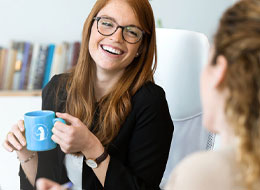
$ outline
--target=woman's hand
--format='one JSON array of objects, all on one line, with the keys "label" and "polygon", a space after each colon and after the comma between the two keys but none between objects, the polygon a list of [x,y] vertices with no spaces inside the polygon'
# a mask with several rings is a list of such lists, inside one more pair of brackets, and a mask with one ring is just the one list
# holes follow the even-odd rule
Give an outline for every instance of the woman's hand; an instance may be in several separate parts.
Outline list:
[{"label": "woman's hand", "polygon": [[84,152],[85,156],[86,156],[85,152],[87,152],[87,154],[92,155],[93,151],[95,152],[96,147],[98,146],[98,147],[102,146],[102,145],[95,135],[91,132],[89,130],[85,124],[81,122],[78,118],[74,117],[67,113],[58,113],[57,111],[56,115],[60,118],[64,119],[69,125],[68,124],[64,124],[60,122],[56,122],[52,130],[53,133],[52,140],[59,144],[63,152],[68,153]]},{"label": "woman's hand", "polygon": [[48,179],[42,178],[41,178],[37,180],[36,184],[37,190],[62,190],[62,186],[55,182]]},{"label": "woman's hand", "polygon": [[25,133],[24,122],[23,120],[19,120],[17,124],[14,125],[8,133],[6,137],[6,139],[3,143],[3,146],[7,151],[12,152],[15,150],[15,151],[22,152],[30,152],[25,148],[26,144]]}]

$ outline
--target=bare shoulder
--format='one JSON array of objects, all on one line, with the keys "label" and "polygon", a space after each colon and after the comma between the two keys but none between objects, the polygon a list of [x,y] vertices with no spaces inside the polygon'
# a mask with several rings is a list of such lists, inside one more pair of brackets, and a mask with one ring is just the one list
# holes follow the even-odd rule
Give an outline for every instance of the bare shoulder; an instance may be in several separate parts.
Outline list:
[{"label": "bare shoulder", "polygon": [[188,189],[199,190],[209,189],[213,190],[224,189],[228,188],[230,185],[230,173],[229,162],[221,152],[217,151],[210,151],[208,152],[203,152],[195,153],[190,156],[186,158],[176,167],[171,176],[168,182],[166,190],[174,190],[180,189],[184,190]]}]

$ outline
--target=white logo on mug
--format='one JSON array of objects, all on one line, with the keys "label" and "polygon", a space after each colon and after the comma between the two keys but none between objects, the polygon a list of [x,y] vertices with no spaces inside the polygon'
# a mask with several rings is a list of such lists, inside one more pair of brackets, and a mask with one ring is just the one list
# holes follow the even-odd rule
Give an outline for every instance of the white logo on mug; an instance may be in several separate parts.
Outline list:
[{"label": "white logo on mug", "polygon": [[33,130],[33,135],[34,139],[38,141],[42,141],[46,139],[47,139],[48,135],[48,129],[45,125],[41,124],[37,124]]}]

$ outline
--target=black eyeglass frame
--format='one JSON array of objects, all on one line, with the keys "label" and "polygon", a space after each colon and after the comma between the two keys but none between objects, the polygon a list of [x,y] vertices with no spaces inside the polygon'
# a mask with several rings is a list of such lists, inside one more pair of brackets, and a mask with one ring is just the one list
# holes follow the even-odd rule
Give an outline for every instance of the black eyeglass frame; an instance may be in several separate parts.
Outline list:
[{"label": "black eyeglass frame", "polygon": [[[111,21],[111,18],[107,17],[95,17],[92,19],[97,21],[97,29],[100,34],[104,36],[110,36],[114,34],[118,29],[119,28],[123,29],[122,30],[122,38],[127,42],[131,44],[135,44],[139,42],[143,37],[145,34],[145,33],[140,27],[133,25],[122,26],[117,24],[116,22],[112,20],[114,22],[118,25],[117,26],[114,32],[108,35],[104,34],[99,31],[98,24],[99,20],[103,18],[104,19],[110,19]],[[129,26],[134,27],[135,27],[139,29],[142,33],[142,35],[139,40],[133,43],[128,41],[124,38],[123,32],[126,27],[131,27]]]}]

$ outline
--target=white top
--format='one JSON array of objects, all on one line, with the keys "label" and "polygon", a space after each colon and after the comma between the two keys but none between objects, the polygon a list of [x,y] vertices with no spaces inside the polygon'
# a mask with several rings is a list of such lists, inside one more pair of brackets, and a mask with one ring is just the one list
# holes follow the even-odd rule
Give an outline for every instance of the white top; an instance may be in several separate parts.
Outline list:
[{"label": "white top", "polygon": [[66,154],[65,157],[64,162],[66,169],[68,177],[73,184],[73,190],[82,190],[82,181],[83,159],[83,155],[77,156],[70,154]]},{"label": "white top", "polygon": [[[245,182],[241,166],[237,161],[237,146],[230,142],[224,145],[218,150],[208,151],[202,151],[194,154],[185,159],[176,167],[171,175],[167,184],[165,190],[201,190],[243,190],[247,189],[244,183]],[[255,185],[253,189],[260,189],[260,180],[258,180]]]}]

